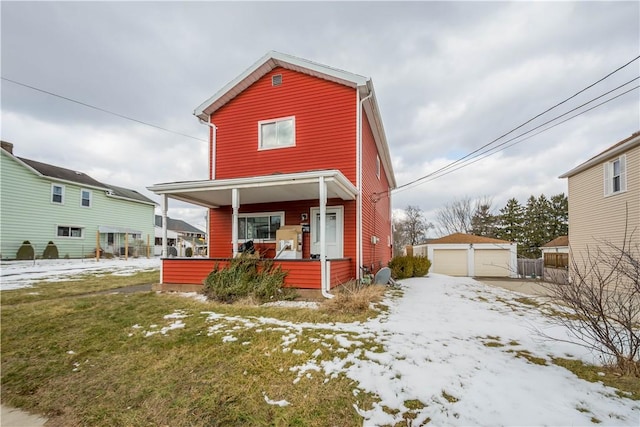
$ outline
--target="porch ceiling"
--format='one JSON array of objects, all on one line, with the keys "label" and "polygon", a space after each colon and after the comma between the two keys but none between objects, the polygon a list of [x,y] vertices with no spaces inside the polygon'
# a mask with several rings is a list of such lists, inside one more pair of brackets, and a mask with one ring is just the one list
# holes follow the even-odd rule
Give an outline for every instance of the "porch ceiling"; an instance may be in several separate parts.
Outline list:
[{"label": "porch ceiling", "polygon": [[355,200],[357,193],[356,187],[340,172],[336,170],[319,171],[285,174],[218,180],[205,180],[157,184],[147,188],[152,192],[172,198],[205,207],[215,208],[232,204],[232,190],[235,188],[239,190],[241,205],[274,202],[319,199],[319,181],[322,176],[327,185],[327,197],[348,200]]}]

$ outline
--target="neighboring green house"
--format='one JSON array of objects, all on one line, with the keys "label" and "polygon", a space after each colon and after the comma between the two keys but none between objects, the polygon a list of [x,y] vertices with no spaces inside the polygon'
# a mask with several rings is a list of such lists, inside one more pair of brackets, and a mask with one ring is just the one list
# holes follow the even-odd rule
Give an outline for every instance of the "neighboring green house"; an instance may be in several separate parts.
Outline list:
[{"label": "neighboring green house", "polygon": [[[124,255],[124,247],[128,247],[130,256],[147,256],[147,242],[154,244],[154,211],[156,203],[136,191],[102,183],[83,173],[19,157],[13,155],[13,144],[2,141],[0,155],[0,258],[5,259],[15,259],[19,248],[26,239],[34,246],[36,256],[40,257],[49,241],[53,241],[58,249],[59,257],[81,258],[94,255],[98,240],[102,251],[107,254]],[[153,257],[153,245],[150,252]]]}]

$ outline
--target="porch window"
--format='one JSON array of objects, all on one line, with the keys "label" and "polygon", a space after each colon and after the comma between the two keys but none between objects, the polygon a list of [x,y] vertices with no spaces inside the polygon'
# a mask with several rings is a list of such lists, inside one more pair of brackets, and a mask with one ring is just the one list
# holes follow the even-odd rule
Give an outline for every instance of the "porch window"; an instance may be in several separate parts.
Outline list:
[{"label": "porch window", "polygon": [[91,207],[92,197],[92,192],[89,190],[81,189],[81,206],[84,207]]},{"label": "porch window", "polygon": [[78,238],[82,238],[83,236],[83,228],[81,227],[65,226],[58,226],[57,229],[57,236],[59,237]]},{"label": "porch window", "polygon": [[51,201],[53,203],[59,204],[63,204],[64,202],[64,194],[65,186],[61,185],[52,184],[51,188],[51,192],[52,196]]},{"label": "porch window", "polygon": [[242,241],[251,240],[275,241],[276,237],[276,232],[284,222],[284,212],[277,212],[273,213],[262,213],[240,214],[238,220],[238,239]]},{"label": "porch window", "polygon": [[295,146],[295,117],[285,117],[285,118],[266,120],[258,122],[259,144],[259,150],[268,149],[281,148]]},{"label": "porch window", "polygon": [[604,174],[605,180],[604,184],[605,188],[605,196],[611,195],[626,191],[626,154],[604,164]]}]

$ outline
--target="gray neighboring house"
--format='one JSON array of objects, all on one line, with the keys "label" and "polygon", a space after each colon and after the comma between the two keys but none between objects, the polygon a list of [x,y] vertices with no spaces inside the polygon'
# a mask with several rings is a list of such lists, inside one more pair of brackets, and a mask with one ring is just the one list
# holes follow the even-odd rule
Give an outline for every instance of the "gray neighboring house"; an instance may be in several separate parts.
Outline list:
[{"label": "gray neighboring house", "polygon": [[98,241],[103,251],[114,255],[123,255],[124,247],[132,249],[130,255],[147,256],[147,242],[152,244],[154,237],[154,211],[156,203],[134,190],[102,183],[84,173],[13,155],[13,144],[2,141],[0,155],[0,258],[14,260],[19,248],[26,239],[34,246],[36,257],[41,256],[48,242],[53,241],[57,247],[60,257],[78,258],[91,256],[95,251]]},{"label": "gray neighboring house", "polygon": [[[206,233],[190,224],[182,220],[167,217],[168,246],[177,248],[173,256],[183,256],[187,247],[192,247],[195,254],[204,255],[206,251]],[[162,215],[155,215],[155,222],[156,227],[155,236],[155,255],[161,255],[162,249]]]}]

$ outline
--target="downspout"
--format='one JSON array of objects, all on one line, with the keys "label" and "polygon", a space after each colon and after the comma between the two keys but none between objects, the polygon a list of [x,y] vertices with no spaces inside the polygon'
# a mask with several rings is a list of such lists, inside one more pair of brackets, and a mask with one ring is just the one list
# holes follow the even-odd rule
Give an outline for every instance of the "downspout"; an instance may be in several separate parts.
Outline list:
[{"label": "downspout", "polygon": [[[211,181],[215,179],[215,157],[216,153],[217,133],[217,128],[215,124],[211,123],[211,117],[209,114],[209,121],[207,122],[199,118],[199,122],[210,127],[212,131],[211,132],[210,141],[211,147],[209,159],[210,177]],[[211,242],[210,219],[210,212],[211,208],[207,208],[207,256],[211,257]]]},{"label": "downspout", "polygon": [[327,272],[326,247],[326,218],[327,188],[323,176],[319,176],[319,195],[320,237],[320,259],[321,281],[321,290],[323,297],[331,299],[335,296],[330,293],[330,284]]},{"label": "downspout", "polygon": [[360,278],[362,273],[361,267],[363,264],[363,259],[362,240],[363,236],[362,223],[362,206],[362,193],[363,189],[362,182],[362,119],[362,111],[364,102],[374,94],[371,93],[361,100],[359,99],[360,95],[359,90],[357,90],[357,96],[359,100],[358,104],[357,117],[357,169],[356,173],[357,177],[358,199],[356,228],[357,232],[356,251],[356,269],[357,267],[356,277]]},{"label": "downspout", "polygon": [[199,121],[201,124],[209,126],[212,130],[212,135],[210,139],[211,147],[209,159],[210,173],[210,179],[213,180],[215,179],[215,157],[216,153],[217,133],[217,128],[214,124],[210,122],[211,117],[209,115],[209,123],[199,118]]}]

